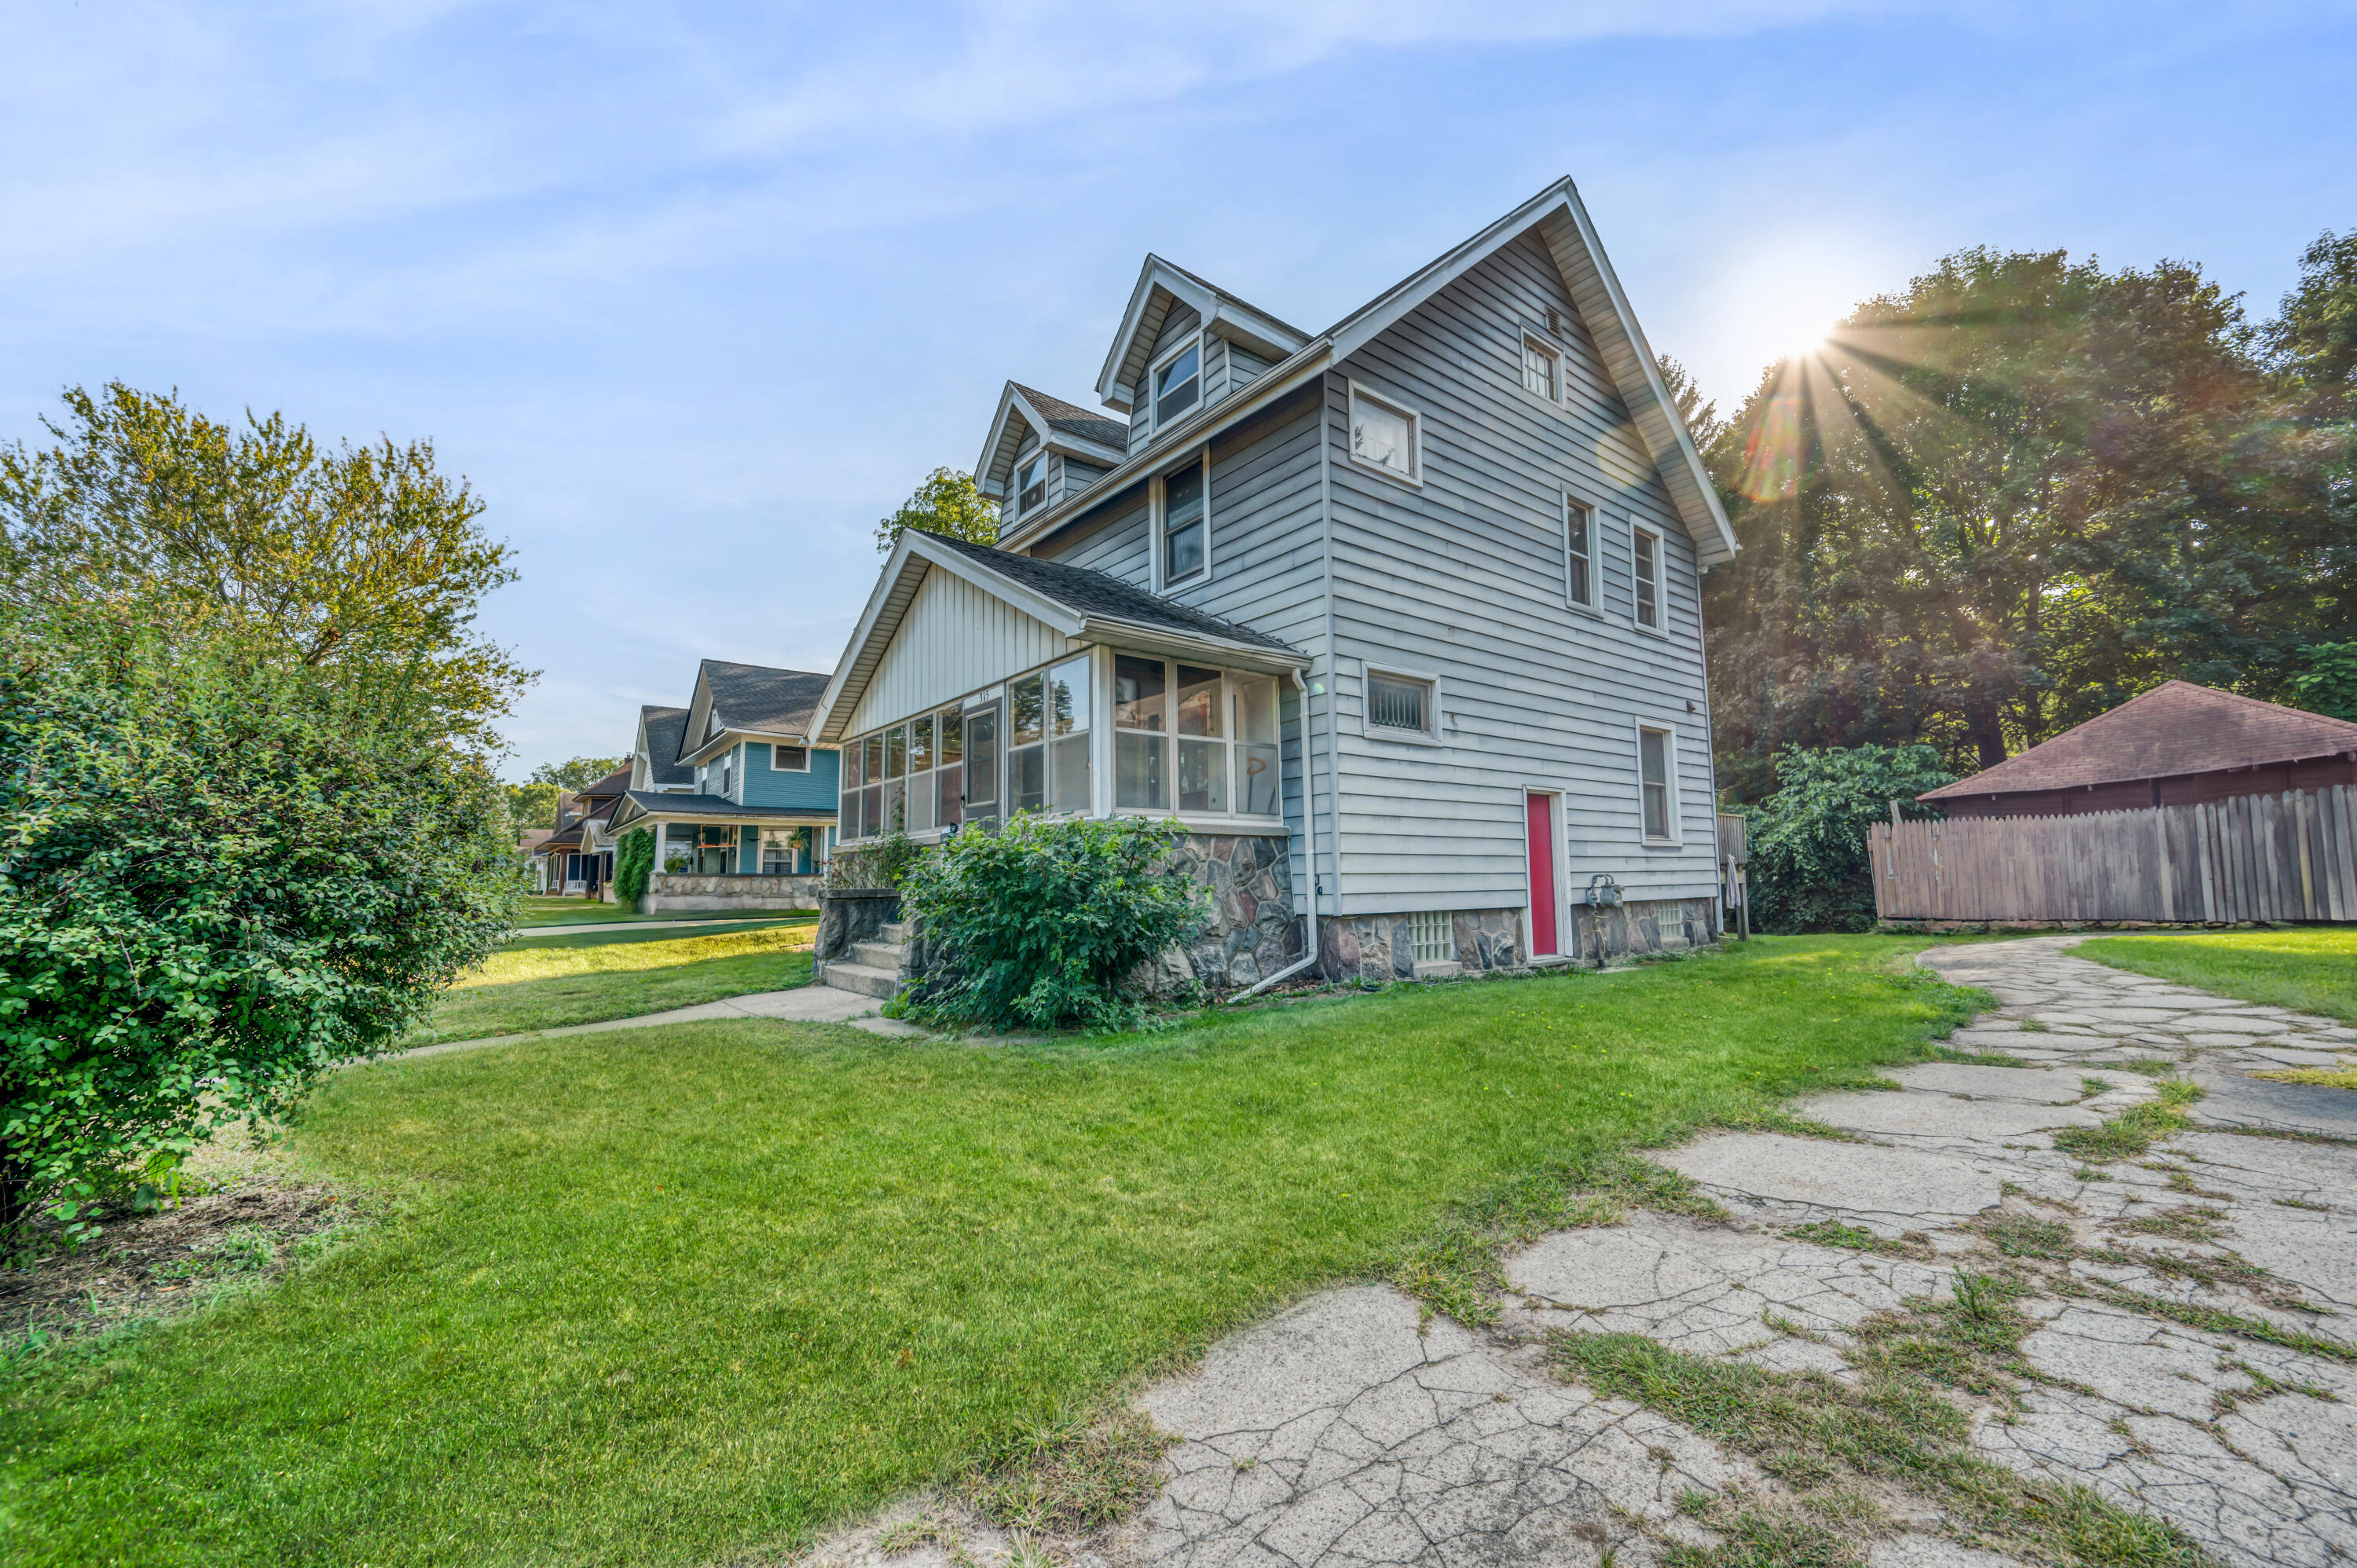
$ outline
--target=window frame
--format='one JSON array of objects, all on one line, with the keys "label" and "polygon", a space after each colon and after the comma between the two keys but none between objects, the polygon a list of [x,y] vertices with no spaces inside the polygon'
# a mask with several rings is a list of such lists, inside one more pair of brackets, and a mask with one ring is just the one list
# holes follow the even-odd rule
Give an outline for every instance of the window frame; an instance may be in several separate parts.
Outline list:
[{"label": "window frame", "polygon": [[[1362,660],[1360,701],[1361,733],[1366,738],[1406,744],[1440,746],[1442,678],[1439,673]],[[1426,708],[1428,729],[1416,730],[1376,724],[1372,718],[1372,685],[1378,676],[1426,685],[1428,694]]]},{"label": "window frame", "polygon": [[[813,770],[812,747],[805,746],[789,746],[782,743],[771,743],[770,747],[770,768],[772,772],[793,773],[808,773]],[[798,751],[802,755],[802,765],[798,768],[780,765],[779,757],[780,752]]]},{"label": "window frame", "polygon": [[[1657,636],[1667,638],[1666,549],[1663,532],[1631,519],[1630,536],[1631,583],[1631,622],[1637,630]],[[1640,553],[1638,541],[1641,538],[1652,541],[1652,570],[1649,579],[1640,574]],[[1641,589],[1648,585],[1652,587],[1655,619],[1649,625],[1642,618],[1645,596]]]},{"label": "window frame", "polygon": [[[1674,723],[1650,723],[1641,718],[1632,722],[1636,746],[1636,769],[1639,841],[1646,848],[1674,848],[1682,846],[1678,777],[1677,729]],[[1644,776],[1644,739],[1649,734],[1663,736],[1663,784],[1666,836],[1655,837],[1647,832],[1645,819],[1645,795],[1650,787]]]},{"label": "window frame", "polygon": [[[1167,466],[1157,473],[1151,489],[1150,508],[1152,521],[1153,576],[1157,591],[1200,585],[1211,580],[1211,474],[1208,444],[1189,459]],[[1169,536],[1167,485],[1169,478],[1192,465],[1198,467],[1202,477],[1202,506],[1197,523],[1203,534],[1203,564],[1200,569],[1185,577],[1172,578],[1167,575]]]},{"label": "window frame", "polygon": [[[1522,353],[1517,367],[1518,381],[1525,394],[1553,408],[1561,408],[1565,403],[1565,371],[1566,357],[1563,349],[1543,334],[1526,326],[1520,334]],[[1529,386],[1529,357],[1534,351],[1548,361],[1551,392],[1541,393]]]},{"label": "window frame", "polygon": [[[1601,616],[1600,576],[1597,556],[1601,509],[1567,488],[1563,494],[1563,542],[1566,607],[1588,615]],[[1585,514],[1587,548],[1584,554],[1576,556],[1572,549],[1573,514]],[[1587,595],[1583,598],[1573,596],[1573,563],[1576,558],[1583,564]]]},{"label": "window frame", "polygon": [[[1053,503],[1048,493],[1050,480],[1049,453],[1044,444],[1028,457],[1018,455],[1014,461],[1010,489],[1015,504],[1013,510],[1017,519],[1048,510]],[[1042,496],[1036,508],[1023,499],[1028,489],[1022,481],[1025,469],[1036,462],[1039,468],[1039,487]]]},{"label": "window frame", "polygon": [[[1201,325],[1173,345],[1169,349],[1149,360],[1142,381],[1149,430],[1157,433],[1184,421],[1207,406],[1207,355],[1205,351],[1206,336]],[[1156,381],[1159,371],[1183,356],[1190,347],[1197,352],[1195,376],[1196,389],[1195,401],[1166,421],[1160,412],[1161,396]]]},{"label": "window frame", "polygon": [[[1420,410],[1351,378],[1348,381],[1345,429],[1345,447],[1348,459],[1359,468],[1410,489],[1424,489],[1426,471],[1424,415]],[[1409,427],[1408,446],[1411,473],[1405,477],[1383,465],[1360,456],[1351,438],[1356,421],[1356,408],[1362,400],[1405,420]]]}]

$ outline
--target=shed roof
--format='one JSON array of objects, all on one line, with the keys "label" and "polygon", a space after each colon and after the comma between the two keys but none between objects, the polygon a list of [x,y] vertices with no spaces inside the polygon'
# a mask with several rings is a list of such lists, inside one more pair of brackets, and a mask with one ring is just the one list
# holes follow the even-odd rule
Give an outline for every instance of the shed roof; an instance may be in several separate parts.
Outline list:
[{"label": "shed roof", "polygon": [[2237,769],[2357,751],[2357,724],[2173,679],[1968,779],[1923,793],[1924,800],[2051,790]]},{"label": "shed roof", "polygon": [[1183,633],[1260,646],[1276,651],[1293,652],[1288,644],[1257,629],[1198,610],[1139,588],[1102,572],[976,544],[946,536],[934,536],[937,542],[1084,618],[1113,618]]}]

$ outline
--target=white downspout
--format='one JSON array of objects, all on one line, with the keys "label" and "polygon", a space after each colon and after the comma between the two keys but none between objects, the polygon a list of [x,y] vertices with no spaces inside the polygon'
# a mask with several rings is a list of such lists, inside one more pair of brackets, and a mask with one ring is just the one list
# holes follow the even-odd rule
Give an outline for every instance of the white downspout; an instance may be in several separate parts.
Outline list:
[{"label": "white downspout", "polygon": [[1303,800],[1308,863],[1306,884],[1308,892],[1306,957],[1229,998],[1228,1004],[1237,1004],[1315,964],[1320,956],[1318,929],[1318,879],[1315,812],[1314,770],[1309,765],[1312,754],[1309,739],[1309,693],[1298,667],[1290,672],[1300,697],[1304,761]]}]

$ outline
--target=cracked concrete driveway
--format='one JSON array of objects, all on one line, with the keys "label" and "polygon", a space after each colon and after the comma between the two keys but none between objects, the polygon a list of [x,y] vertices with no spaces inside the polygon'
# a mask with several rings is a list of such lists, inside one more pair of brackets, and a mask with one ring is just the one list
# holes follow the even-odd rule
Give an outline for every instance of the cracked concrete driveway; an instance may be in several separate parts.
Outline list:
[{"label": "cracked concrete driveway", "polygon": [[[1818,1370],[1856,1385],[1859,1325],[1910,1300],[1944,1299],[1961,1269],[2001,1263],[1995,1236],[2043,1236],[2050,1286],[2019,1304],[2029,1319],[2015,1397],[1968,1402],[1976,1451],[2025,1475],[2084,1485],[2121,1506],[2168,1518],[2215,1558],[2236,1564],[2326,1564],[2357,1554],[2357,1370],[2334,1347],[2357,1345],[2357,1151],[2324,1139],[2357,1135],[2357,1095],[2244,1078],[2259,1067],[2344,1061],[2357,1034],[2330,1022],[2221,998],[2069,957],[2067,937],[1943,947],[1921,961],[1951,980],[1990,989],[2001,1003],[1951,1043],[2018,1066],[1937,1063],[1896,1071],[1899,1091],[1820,1095],[1793,1108],[1851,1140],[1723,1133],[1661,1155],[1726,1207],[1726,1224],[1637,1211],[1622,1225],[1552,1234],[1506,1262],[1512,1294],[1496,1328],[1469,1330],[1374,1285],[1322,1294],[1215,1348],[1198,1371],[1143,1393],[1139,1406],[1176,1436],[1165,1487],[1110,1547],[1113,1556],[1159,1568],[1641,1563],[1716,1538],[1680,1510],[1682,1496],[1750,1492],[1769,1484],[1750,1463],[1652,1412],[1563,1381],[1544,1365],[1546,1331],[1639,1333],[1674,1348],[1786,1370]],[[2151,1098],[2161,1065],[2204,1085],[2196,1123],[2143,1155],[2092,1168],[2053,1141]],[[1962,1568],[2007,1561],[1957,1541],[1937,1506],[1886,1495],[1887,1525],[1862,1554],[1877,1568]],[[1874,1246],[1817,1244],[1794,1230],[1830,1226]]]}]

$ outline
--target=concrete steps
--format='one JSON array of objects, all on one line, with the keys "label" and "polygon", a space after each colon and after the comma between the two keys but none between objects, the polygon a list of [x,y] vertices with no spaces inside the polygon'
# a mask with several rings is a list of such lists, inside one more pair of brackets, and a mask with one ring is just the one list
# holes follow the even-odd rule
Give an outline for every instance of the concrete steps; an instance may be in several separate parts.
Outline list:
[{"label": "concrete steps", "polygon": [[890,999],[899,990],[900,972],[906,957],[909,929],[907,922],[895,922],[883,927],[877,938],[853,943],[846,956],[823,964],[820,979],[828,987],[881,999]]}]

